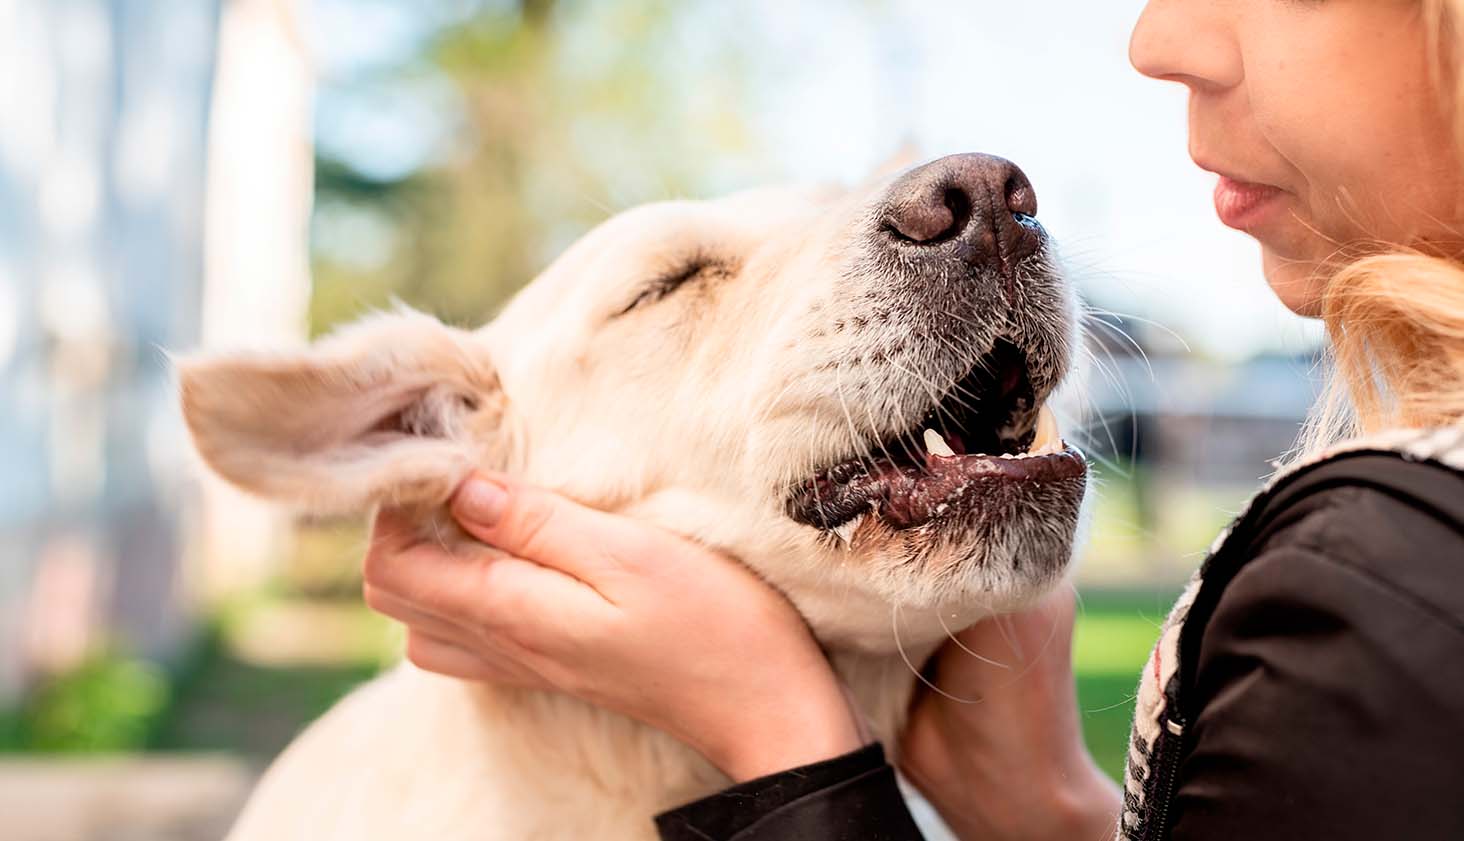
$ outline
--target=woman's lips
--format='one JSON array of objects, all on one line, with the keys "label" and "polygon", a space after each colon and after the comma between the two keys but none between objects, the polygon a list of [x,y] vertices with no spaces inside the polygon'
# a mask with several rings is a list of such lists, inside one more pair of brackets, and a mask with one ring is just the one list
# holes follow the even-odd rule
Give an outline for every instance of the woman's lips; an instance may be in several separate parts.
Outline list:
[{"label": "woman's lips", "polygon": [[1214,198],[1217,213],[1223,224],[1241,231],[1250,232],[1262,222],[1267,212],[1277,206],[1283,194],[1282,190],[1274,186],[1237,181],[1227,176],[1221,176],[1215,191]]}]

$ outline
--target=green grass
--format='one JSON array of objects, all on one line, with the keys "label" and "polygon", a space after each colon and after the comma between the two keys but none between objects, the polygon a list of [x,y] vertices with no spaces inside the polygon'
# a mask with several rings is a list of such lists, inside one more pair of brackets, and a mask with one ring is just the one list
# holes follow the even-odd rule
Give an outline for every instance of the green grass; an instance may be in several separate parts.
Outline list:
[{"label": "green grass", "polygon": [[1121,778],[1133,711],[1134,696],[1141,670],[1158,635],[1160,623],[1174,597],[1171,593],[1089,593],[1084,592],[1074,636],[1074,668],[1076,673],[1079,708],[1088,747],[1100,767],[1116,779]]}]

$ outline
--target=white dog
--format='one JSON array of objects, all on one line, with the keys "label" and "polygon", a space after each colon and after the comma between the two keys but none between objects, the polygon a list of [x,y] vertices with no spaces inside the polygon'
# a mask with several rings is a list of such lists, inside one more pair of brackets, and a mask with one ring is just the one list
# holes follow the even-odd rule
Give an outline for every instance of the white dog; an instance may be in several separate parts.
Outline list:
[{"label": "white dog", "polygon": [[[182,406],[199,451],[215,471],[243,488],[320,512],[357,512],[375,504],[408,505],[458,552],[489,552],[452,528],[443,506],[453,489],[475,466],[505,471],[593,506],[658,524],[737,557],[792,599],[814,630],[876,735],[892,748],[916,680],[912,671],[952,629],[1028,604],[1064,579],[1086,483],[1086,461],[1060,439],[1044,404],[1068,368],[1077,337],[1075,299],[1056,269],[1026,177],[1005,160],[966,154],[936,161],[855,195],[826,190],[753,191],[714,202],[659,204],[624,213],[584,237],[483,329],[467,333],[410,311],[378,315],[296,355],[211,357],[182,364]],[[705,761],[667,736],[570,698],[438,678],[405,665],[353,693],[302,735],[271,768],[235,828],[235,839],[653,839],[652,814],[713,792],[729,782]]]}]

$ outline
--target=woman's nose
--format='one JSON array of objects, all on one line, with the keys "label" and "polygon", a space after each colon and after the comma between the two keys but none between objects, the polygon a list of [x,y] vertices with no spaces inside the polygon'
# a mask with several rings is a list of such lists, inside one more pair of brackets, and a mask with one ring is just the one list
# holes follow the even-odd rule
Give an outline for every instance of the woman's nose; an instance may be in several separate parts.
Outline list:
[{"label": "woman's nose", "polygon": [[1233,88],[1245,79],[1244,64],[1237,37],[1236,24],[1228,4],[1205,0],[1149,0],[1133,31],[1130,44],[1130,61],[1140,73],[1153,78],[1182,83],[1196,91]]}]

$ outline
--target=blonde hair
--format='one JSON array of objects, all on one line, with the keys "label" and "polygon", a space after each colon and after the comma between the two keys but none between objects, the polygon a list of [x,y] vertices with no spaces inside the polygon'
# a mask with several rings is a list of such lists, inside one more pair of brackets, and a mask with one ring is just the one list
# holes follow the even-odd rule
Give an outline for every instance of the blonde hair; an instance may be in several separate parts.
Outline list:
[{"label": "blonde hair", "polygon": [[[1334,442],[1391,427],[1424,427],[1450,424],[1464,419],[1464,255],[1393,246],[1384,251],[1356,255],[1329,277],[1320,310],[1329,335],[1330,382],[1304,430],[1297,455],[1311,455]],[[1421,0],[1431,36],[1436,80],[1444,103],[1452,112],[1460,161],[1464,164],[1464,74],[1456,62],[1464,53],[1464,0]]]}]

